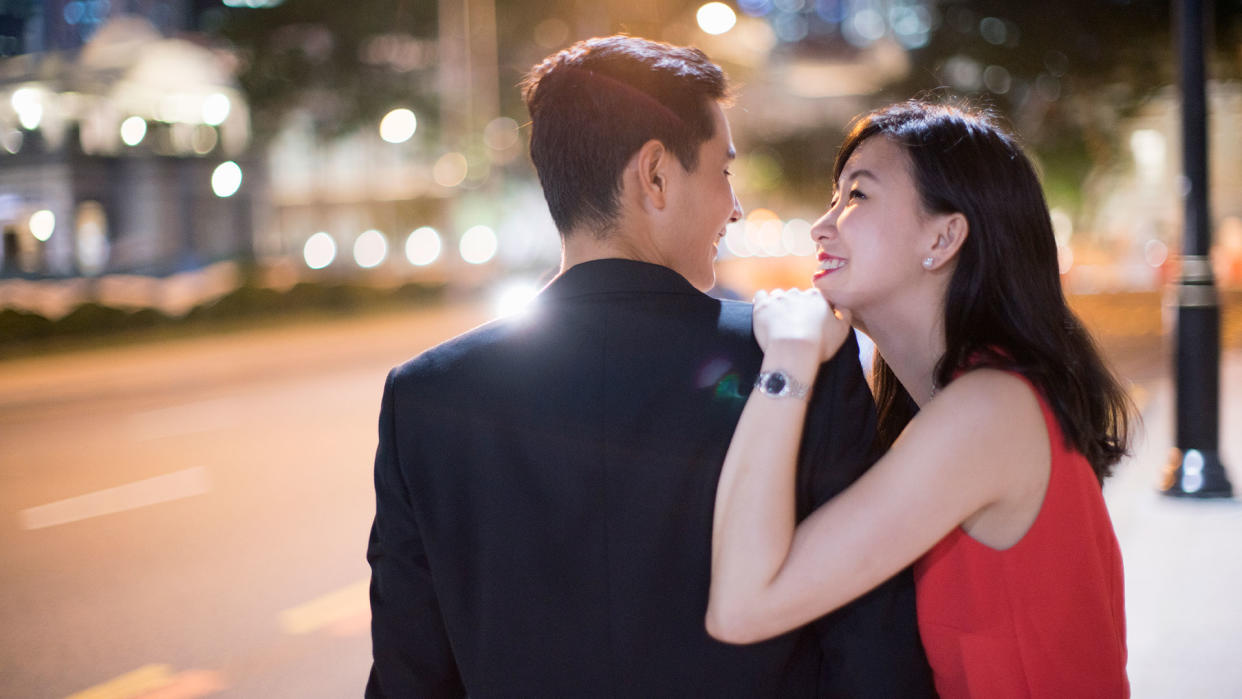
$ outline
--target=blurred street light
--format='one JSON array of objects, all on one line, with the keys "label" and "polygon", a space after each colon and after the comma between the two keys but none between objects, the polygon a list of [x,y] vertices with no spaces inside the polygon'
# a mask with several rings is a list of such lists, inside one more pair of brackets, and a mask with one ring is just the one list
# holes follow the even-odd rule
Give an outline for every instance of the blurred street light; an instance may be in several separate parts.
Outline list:
[{"label": "blurred street light", "polygon": [[135,146],[142,142],[145,137],[147,130],[147,123],[141,116],[130,116],[123,121],[120,127],[120,135],[123,142],[128,146]]},{"label": "blurred street light", "polygon": [[315,270],[322,269],[330,265],[335,258],[337,250],[335,242],[329,234],[321,231],[316,233],[309,237],[304,245],[303,252],[304,259],[308,267]]},{"label": "blurred street light", "polygon": [[28,224],[31,234],[38,240],[42,242],[47,241],[52,235],[55,229],[55,216],[53,212],[47,209],[43,209],[35,212],[30,216]]},{"label": "blurred street light", "polygon": [[498,247],[498,243],[495,233],[488,226],[478,225],[469,229],[463,234],[459,246],[461,257],[469,264],[482,264],[491,260],[496,254]]},{"label": "blurred street light", "polygon": [[20,88],[11,95],[11,105],[17,114],[21,126],[28,130],[33,130],[39,127],[43,116],[43,105],[39,92],[31,88]]},{"label": "blurred street light", "polygon": [[353,254],[355,262],[364,269],[375,268],[387,258],[388,248],[386,237],[380,231],[372,229],[364,232],[354,241]]},{"label": "blurred street light", "polygon": [[736,15],[732,8],[721,2],[710,2],[701,6],[696,13],[696,19],[699,26],[704,32],[713,35],[719,35],[727,32],[735,26],[737,19]]},{"label": "blurred street light", "polygon": [[440,236],[434,228],[423,226],[411,232],[405,243],[405,253],[409,262],[416,266],[426,266],[438,259],[442,246]]},{"label": "blurred street light", "polygon": [[218,126],[224,123],[228,117],[231,110],[231,103],[228,97],[221,93],[213,93],[205,98],[202,107],[202,122],[210,126]]},{"label": "blurred street light", "polygon": [[234,161],[227,161],[217,166],[213,172],[211,182],[213,191],[218,197],[225,198],[232,196],[239,190],[242,180],[242,170]]},{"label": "blurred street light", "polygon": [[388,143],[399,144],[407,141],[415,134],[417,127],[417,118],[413,111],[405,108],[398,108],[390,111],[382,119],[379,126],[379,132],[382,139]]}]

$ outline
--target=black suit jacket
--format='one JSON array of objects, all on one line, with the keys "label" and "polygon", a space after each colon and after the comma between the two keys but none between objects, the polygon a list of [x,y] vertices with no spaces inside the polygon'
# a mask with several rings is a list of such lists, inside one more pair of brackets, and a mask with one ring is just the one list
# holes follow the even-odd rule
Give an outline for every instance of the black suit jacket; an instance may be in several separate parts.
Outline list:
[{"label": "black suit jacket", "polygon": [[[375,470],[377,509],[369,545],[374,662],[367,697],[709,697],[918,696],[932,693],[915,623],[912,583],[908,572],[812,626],[744,648],[716,642],[704,632],[714,495],[724,455],[762,358],[752,335],[750,304],[712,299],[667,268],[626,260],[601,260],[573,266],[545,288],[529,316],[489,323],[424,353],[390,372],[383,395]],[[851,341],[819,371],[799,467],[800,509],[804,515],[865,471],[875,412]]]}]

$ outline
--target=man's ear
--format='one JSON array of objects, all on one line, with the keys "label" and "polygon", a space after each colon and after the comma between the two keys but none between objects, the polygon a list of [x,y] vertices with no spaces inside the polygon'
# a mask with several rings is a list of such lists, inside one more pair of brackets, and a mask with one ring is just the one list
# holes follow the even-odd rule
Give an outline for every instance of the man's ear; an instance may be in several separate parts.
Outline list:
[{"label": "man's ear", "polygon": [[940,266],[954,258],[969,235],[969,224],[964,214],[957,212],[940,216],[935,229],[936,234],[931,247],[931,254],[935,262],[936,267]]},{"label": "man's ear", "polygon": [[638,191],[644,204],[662,210],[667,203],[669,181],[667,173],[672,155],[662,142],[653,139],[644,143],[635,156],[638,181]]}]

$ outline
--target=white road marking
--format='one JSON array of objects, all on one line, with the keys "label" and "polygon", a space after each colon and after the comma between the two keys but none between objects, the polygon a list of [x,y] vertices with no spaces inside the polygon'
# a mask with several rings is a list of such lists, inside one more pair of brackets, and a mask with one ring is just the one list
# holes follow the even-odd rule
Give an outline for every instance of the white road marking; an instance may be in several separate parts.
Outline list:
[{"label": "white road marking", "polygon": [[165,664],[150,664],[70,696],[66,699],[134,699],[138,697],[145,699],[194,699],[223,691],[228,686],[219,672],[201,670],[187,670],[174,675],[170,666]]},{"label": "white road marking", "polygon": [[29,530],[44,528],[203,494],[209,491],[209,480],[207,471],[203,466],[187,469],[26,509],[18,513],[22,528]]},{"label": "white road marking", "polygon": [[280,615],[280,623],[283,630],[287,633],[296,635],[308,633],[350,617],[369,613],[369,578],[363,580],[294,608],[283,611]]},{"label": "white road marking", "polygon": [[72,694],[66,699],[126,699],[168,685],[172,680],[171,666],[160,664],[150,664],[83,691]]},{"label": "white road marking", "polygon": [[239,413],[237,401],[232,399],[212,399],[132,414],[127,422],[136,439],[146,440],[218,430],[230,427],[237,422]]}]

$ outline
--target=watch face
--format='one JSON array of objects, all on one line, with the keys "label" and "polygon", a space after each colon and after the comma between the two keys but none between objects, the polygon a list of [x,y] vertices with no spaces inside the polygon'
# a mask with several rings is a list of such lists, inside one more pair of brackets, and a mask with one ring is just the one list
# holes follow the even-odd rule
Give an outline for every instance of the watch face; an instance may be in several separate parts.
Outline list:
[{"label": "watch face", "polygon": [[785,375],[778,373],[772,373],[767,379],[765,386],[765,392],[772,394],[781,394],[787,386],[787,381]]}]

